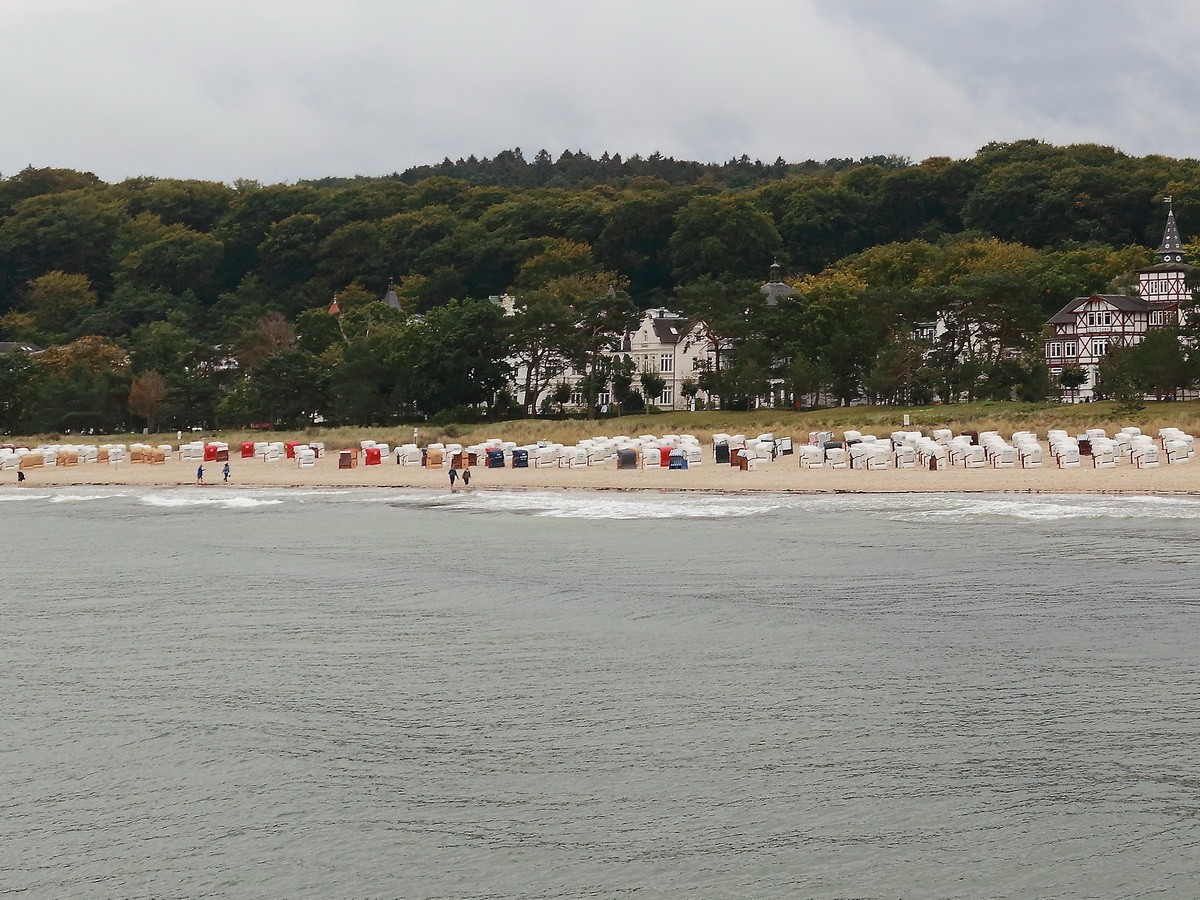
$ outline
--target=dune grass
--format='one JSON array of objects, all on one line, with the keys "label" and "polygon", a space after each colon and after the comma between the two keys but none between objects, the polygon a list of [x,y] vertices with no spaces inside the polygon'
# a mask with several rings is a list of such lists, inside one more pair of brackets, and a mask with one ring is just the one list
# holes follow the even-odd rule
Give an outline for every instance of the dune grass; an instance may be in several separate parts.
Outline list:
[{"label": "dune grass", "polygon": [[[766,432],[806,440],[809,431],[853,429],[882,436],[903,427],[903,416],[910,416],[910,430],[952,429],[957,433],[967,429],[999,431],[1006,439],[1015,430],[1032,431],[1043,437],[1049,429],[1060,428],[1074,434],[1095,426],[1111,433],[1131,424],[1153,435],[1163,426],[1175,426],[1195,435],[1200,429],[1200,401],[1163,403],[1149,403],[1139,412],[1121,412],[1113,402],[1079,404],[991,402],[907,408],[872,406],[857,406],[798,412],[770,409],[742,412],[711,411],[646,414],[600,420],[559,420],[525,419],[478,424],[437,426],[427,423],[378,427],[309,428],[295,431],[230,430],[183,433],[183,440],[215,439],[237,444],[245,440],[282,440],[323,441],[329,449],[356,445],[365,438],[396,445],[416,440],[421,446],[435,441],[471,444],[494,438],[525,444],[543,440],[567,444],[598,435],[692,434],[705,441],[716,432],[741,433],[751,436]],[[178,443],[177,431],[156,434],[88,435],[87,443],[115,442]],[[42,434],[4,438],[2,442],[27,445],[60,442],[83,442],[78,435]]]}]

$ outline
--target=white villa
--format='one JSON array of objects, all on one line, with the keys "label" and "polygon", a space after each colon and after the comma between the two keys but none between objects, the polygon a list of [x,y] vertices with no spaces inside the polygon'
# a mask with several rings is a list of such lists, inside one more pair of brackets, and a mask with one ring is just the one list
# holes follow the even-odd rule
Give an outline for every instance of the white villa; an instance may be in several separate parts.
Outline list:
[{"label": "white villa", "polygon": [[1074,299],[1048,321],[1052,334],[1044,340],[1045,361],[1054,380],[1067,366],[1080,365],[1087,374],[1088,378],[1073,398],[1084,402],[1093,398],[1100,362],[1110,349],[1139,344],[1148,330],[1177,322],[1181,305],[1193,300],[1187,277],[1197,269],[1183,262],[1183,248],[1173,211],[1169,210],[1157,264],[1138,271],[1137,295],[1098,294]]}]

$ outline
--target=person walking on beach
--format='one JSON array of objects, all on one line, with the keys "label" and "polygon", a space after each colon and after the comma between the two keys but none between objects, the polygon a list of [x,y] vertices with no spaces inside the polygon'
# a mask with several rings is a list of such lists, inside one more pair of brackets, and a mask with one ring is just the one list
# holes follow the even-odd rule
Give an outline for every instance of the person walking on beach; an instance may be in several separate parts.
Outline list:
[{"label": "person walking on beach", "polygon": [[469,488],[471,475],[470,467],[466,467],[463,471],[461,476],[464,488]]},{"label": "person walking on beach", "polygon": [[25,472],[18,470],[18,476],[17,480],[19,485],[24,483],[26,479]]},{"label": "person walking on beach", "polygon": [[223,468],[223,481],[226,485],[229,483],[231,471],[230,466],[227,462]]},{"label": "person walking on beach", "polygon": [[197,484],[203,484],[204,467],[202,465],[197,468]]},{"label": "person walking on beach", "polygon": [[452,463],[449,472],[450,489],[453,493],[456,489],[456,483],[458,476],[457,470]]}]

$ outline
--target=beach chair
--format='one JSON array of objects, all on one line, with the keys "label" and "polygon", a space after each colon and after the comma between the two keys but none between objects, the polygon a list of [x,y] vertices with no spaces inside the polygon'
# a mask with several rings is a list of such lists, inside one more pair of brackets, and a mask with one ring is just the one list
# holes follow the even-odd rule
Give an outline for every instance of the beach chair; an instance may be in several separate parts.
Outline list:
[{"label": "beach chair", "polygon": [[1181,439],[1170,439],[1165,441],[1164,449],[1166,460],[1168,465],[1180,464],[1189,462],[1191,457],[1190,450],[1188,443]]},{"label": "beach chair", "polygon": [[1135,444],[1133,452],[1133,463],[1139,468],[1155,468],[1160,466],[1160,458],[1158,448],[1151,444]]},{"label": "beach chair", "polygon": [[1015,449],[1009,445],[998,446],[990,449],[988,455],[992,468],[1013,468],[1015,465]]},{"label": "beach chair", "polygon": [[821,447],[809,445],[804,445],[799,448],[798,453],[798,463],[800,468],[819,468],[823,466],[825,461],[825,451]]},{"label": "beach chair", "polygon": [[1080,454],[1078,448],[1065,445],[1057,445],[1057,450],[1055,457],[1057,462],[1058,468],[1072,468],[1080,466]]}]

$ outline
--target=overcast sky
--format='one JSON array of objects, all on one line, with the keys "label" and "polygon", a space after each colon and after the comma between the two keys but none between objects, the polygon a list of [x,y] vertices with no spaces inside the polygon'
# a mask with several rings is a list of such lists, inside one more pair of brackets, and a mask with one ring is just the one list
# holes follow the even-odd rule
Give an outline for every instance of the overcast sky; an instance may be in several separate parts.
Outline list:
[{"label": "overcast sky", "polygon": [[1187,63],[1200,32],[1200,4],[1171,0],[752,0],[610,0],[606,3],[532,0],[0,0],[0,174],[9,175],[29,164],[91,170],[109,182],[135,175],[277,182],[330,175],[385,174],[415,165],[521,147],[529,159],[539,148],[669,155],[712,162],[737,156],[794,161],[887,154],[966,157],[988,141],[1035,137],[1058,143],[1099,142],[1136,154],[1200,157],[1199,68]]}]

